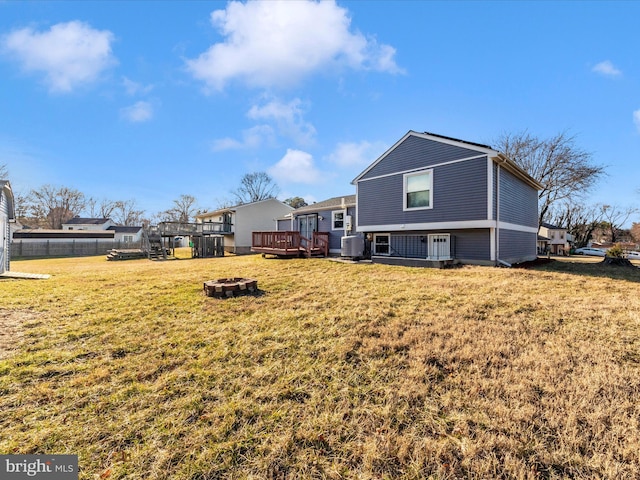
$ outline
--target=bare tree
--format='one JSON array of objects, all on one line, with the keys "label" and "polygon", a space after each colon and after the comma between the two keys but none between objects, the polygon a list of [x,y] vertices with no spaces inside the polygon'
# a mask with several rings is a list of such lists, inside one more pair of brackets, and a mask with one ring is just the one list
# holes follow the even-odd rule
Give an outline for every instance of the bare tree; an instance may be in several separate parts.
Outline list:
[{"label": "bare tree", "polygon": [[0,180],[8,178],[8,169],[6,164],[0,164]]},{"label": "bare tree", "polygon": [[240,186],[236,190],[231,192],[235,197],[239,204],[243,204],[255,202],[275,197],[279,191],[278,187],[270,176],[264,172],[245,173],[240,182]]},{"label": "bare tree", "polygon": [[78,215],[85,208],[86,202],[83,192],[67,187],[57,187],[50,185],[45,185],[36,190],[31,190],[28,199],[28,208],[32,215],[39,220],[46,220],[46,225],[51,228],[56,229],[61,229],[63,223]]},{"label": "bare tree", "polygon": [[196,205],[196,198],[190,195],[183,194],[177,199],[173,200],[174,206],[166,211],[162,212],[161,216],[167,221],[170,221],[187,223],[194,219],[195,216],[199,211]]},{"label": "bare tree", "polygon": [[609,231],[611,242],[616,243],[622,231],[622,227],[632,215],[638,212],[638,209],[633,207],[621,207],[613,205],[602,205],[602,217],[605,224]]},{"label": "bare tree", "polygon": [[99,203],[97,199],[92,197],[87,200],[87,210],[91,218],[111,218],[113,213],[116,208],[116,204],[117,202],[106,199],[101,200]]},{"label": "bare tree", "polygon": [[139,226],[143,224],[144,210],[139,210],[135,200],[127,200],[125,201],[116,201],[114,210],[112,216],[112,220],[118,224],[125,226]]},{"label": "bare tree", "polygon": [[602,205],[594,205],[572,204],[564,201],[562,205],[555,205],[550,216],[553,224],[567,229],[568,233],[572,235],[575,248],[585,247],[590,241],[595,230],[600,226],[602,219]]},{"label": "bare tree", "polygon": [[513,160],[543,186],[538,195],[539,199],[539,224],[549,215],[551,207],[558,202],[569,199],[574,204],[576,198],[582,197],[597,181],[605,173],[604,166],[593,165],[591,154],[581,149],[575,145],[575,137],[569,136],[564,132],[548,139],[540,139],[531,135],[527,131],[519,133],[504,133],[494,143],[498,149]]}]

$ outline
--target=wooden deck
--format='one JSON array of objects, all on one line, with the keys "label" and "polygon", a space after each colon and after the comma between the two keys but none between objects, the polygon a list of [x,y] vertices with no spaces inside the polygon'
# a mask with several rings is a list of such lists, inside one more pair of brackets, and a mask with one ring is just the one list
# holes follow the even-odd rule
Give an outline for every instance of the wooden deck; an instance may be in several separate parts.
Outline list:
[{"label": "wooden deck", "polygon": [[267,232],[252,232],[252,252],[272,255],[280,257],[299,257],[328,256],[329,250],[329,232],[314,232],[311,239],[306,238],[296,231],[269,231]]}]

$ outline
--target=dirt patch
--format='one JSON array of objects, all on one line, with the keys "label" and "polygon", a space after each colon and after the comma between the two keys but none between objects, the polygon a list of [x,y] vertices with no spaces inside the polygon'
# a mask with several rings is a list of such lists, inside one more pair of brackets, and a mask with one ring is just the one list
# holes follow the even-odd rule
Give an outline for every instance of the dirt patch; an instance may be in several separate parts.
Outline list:
[{"label": "dirt patch", "polygon": [[10,357],[19,347],[22,342],[24,334],[24,323],[31,322],[38,318],[37,314],[29,311],[11,310],[6,310],[0,309],[0,360]]}]

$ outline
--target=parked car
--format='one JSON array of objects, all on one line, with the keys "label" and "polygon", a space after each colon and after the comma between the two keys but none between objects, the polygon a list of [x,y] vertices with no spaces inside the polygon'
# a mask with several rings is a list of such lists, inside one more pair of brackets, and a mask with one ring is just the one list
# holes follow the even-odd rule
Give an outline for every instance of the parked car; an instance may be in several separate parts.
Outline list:
[{"label": "parked car", "polygon": [[574,253],[580,255],[587,255],[605,257],[607,253],[603,250],[595,248],[587,247],[583,247],[585,248],[580,248],[576,249]]},{"label": "parked car", "polygon": [[626,255],[628,259],[631,259],[640,260],[640,252],[634,251],[628,251]]}]

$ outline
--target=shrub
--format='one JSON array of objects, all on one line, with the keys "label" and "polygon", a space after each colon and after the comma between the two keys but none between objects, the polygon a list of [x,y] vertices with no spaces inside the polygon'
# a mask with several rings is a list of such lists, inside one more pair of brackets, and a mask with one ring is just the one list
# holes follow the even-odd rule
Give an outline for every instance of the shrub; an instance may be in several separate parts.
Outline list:
[{"label": "shrub", "polygon": [[624,258],[624,251],[620,245],[618,243],[606,251],[606,256],[616,258]]}]

